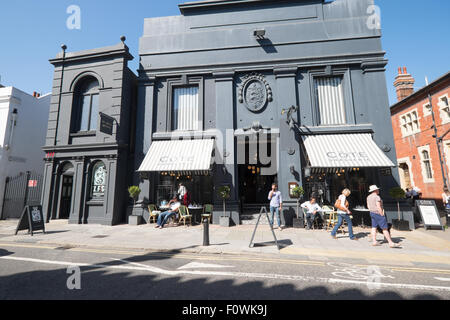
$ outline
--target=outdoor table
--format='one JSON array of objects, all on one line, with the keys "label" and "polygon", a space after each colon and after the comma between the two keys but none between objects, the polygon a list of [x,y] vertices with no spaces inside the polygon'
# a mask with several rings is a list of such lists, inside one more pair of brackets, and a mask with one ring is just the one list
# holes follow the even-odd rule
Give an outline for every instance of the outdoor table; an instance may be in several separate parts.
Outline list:
[{"label": "outdoor table", "polygon": [[203,207],[201,206],[188,206],[189,212],[193,217],[193,219],[195,222],[196,223],[201,223],[201,215],[203,212]]},{"label": "outdoor table", "polygon": [[352,214],[354,217],[355,222],[362,226],[363,228],[367,228],[366,221],[370,226],[371,222],[370,212],[368,209],[364,208],[353,208],[352,210]]}]

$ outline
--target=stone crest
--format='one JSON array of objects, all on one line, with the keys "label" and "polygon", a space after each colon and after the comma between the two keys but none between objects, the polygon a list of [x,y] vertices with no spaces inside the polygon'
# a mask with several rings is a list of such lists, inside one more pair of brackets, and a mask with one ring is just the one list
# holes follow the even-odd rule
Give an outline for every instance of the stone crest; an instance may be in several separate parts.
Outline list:
[{"label": "stone crest", "polygon": [[251,73],[242,78],[243,82],[239,89],[239,102],[245,104],[248,110],[253,112],[257,112],[261,110],[265,107],[267,103],[273,101],[273,97],[271,88],[265,78],[262,74],[255,73]]}]

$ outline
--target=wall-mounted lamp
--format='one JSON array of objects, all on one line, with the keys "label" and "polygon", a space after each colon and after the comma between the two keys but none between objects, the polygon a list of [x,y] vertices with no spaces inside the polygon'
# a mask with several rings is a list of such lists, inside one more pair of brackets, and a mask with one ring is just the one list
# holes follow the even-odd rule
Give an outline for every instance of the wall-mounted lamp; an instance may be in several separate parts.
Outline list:
[{"label": "wall-mounted lamp", "polygon": [[257,29],[253,31],[253,35],[257,38],[260,39],[264,39],[264,37],[266,33],[267,32],[263,29]]},{"label": "wall-mounted lamp", "polygon": [[292,165],[291,164],[290,169],[291,174],[294,174],[295,172],[295,167],[296,166]]}]

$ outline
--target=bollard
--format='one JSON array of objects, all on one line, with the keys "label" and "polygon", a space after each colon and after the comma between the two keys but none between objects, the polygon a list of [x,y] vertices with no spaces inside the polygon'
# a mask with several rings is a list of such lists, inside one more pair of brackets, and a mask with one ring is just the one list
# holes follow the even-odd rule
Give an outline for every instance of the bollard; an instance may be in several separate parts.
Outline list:
[{"label": "bollard", "polygon": [[210,245],[209,238],[209,219],[207,218],[206,217],[203,221],[203,246],[208,246]]}]

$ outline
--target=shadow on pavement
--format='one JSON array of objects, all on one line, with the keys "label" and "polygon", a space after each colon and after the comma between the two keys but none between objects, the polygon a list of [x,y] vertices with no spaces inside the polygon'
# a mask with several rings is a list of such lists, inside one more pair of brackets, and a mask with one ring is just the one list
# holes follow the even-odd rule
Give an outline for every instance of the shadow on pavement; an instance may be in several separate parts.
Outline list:
[{"label": "shadow on pavement", "polygon": [[[275,284],[271,281],[263,281],[241,277],[236,277],[231,279],[220,276],[209,277],[205,275],[182,275],[165,272],[171,268],[159,269],[162,273],[155,273],[149,270],[124,271],[115,269],[102,269],[108,266],[127,266],[131,267],[142,266],[148,261],[170,259],[181,253],[181,249],[168,252],[158,252],[95,263],[95,266],[81,267],[81,290],[68,290],[67,285],[68,279],[71,275],[64,266],[56,265],[27,264],[24,268],[41,268],[41,270],[22,272],[0,276],[0,300],[11,299],[66,300],[161,300],[252,300],[315,300],[319,299],[370,300],[378,299],[400,300],[405,298],[393,291],[383,290],[374,290],[372,295],[357,288],[344,288],[339,286],[331,289],[324,285],[307,282],[297,282],[304,287],[300,288],[295,286],[288,280]],[[411,298],[420,300],[441,299],[435,294],[418,294]],[[9,265],[7,261],[1,269],[14,271],[15,265]],[[13,254],[6,250],[0,249],[0,256]],[[22,264],[21,262],[9,262],[11,263]]]}]

